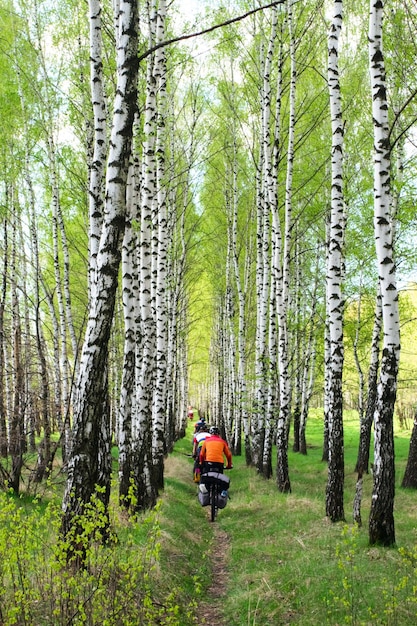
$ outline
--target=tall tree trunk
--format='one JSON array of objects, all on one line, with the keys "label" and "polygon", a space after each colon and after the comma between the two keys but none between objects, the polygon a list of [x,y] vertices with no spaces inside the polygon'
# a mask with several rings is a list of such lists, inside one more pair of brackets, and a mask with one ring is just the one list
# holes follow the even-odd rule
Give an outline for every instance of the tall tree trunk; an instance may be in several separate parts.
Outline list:
[{"label": "tall tree trunk", "polygon": [[[156,213],[157,191],[155,146],[157,107],[156,96],[156,81],[154,71],[154,53],[148,57],[147,64],[146,97],[144,116],[144,133],[142,175],[142,185],[140,239],[140,321],[143,337],[139,352],[137,347],[136,364],[136,414],[133,445],[135,463],[134,472],[135,495],[138,509],[145,509],[155,505],[157,496],[157,486],[154,481],[152,450],[152,435],[153,402],[155,387],[155,351],[156,347],[155,326],[155,282],[156,268],[154,264],[152,239],[155,234],[153,220]],[[147,2],[148,16],[149,40],[148,44],[151,49],[154,44],[157,17],[156,2]]]},{"label": "tall tree trunk", "polygon": [[274,386],[270,376],[271,360],[269,344],[273,330],[270,326],[268,338],[268,324],[271,317],[271,290],[273,282],[273,271],[271,274],[270,240],[271,211],[276,207],[275,186],[273,176],[273,167],[271,155],[271,72],[276,32],[277,14],[274,10],[272,30],[265,55],[261,42],[261,63],[263,80],[260,93],[261,109],[261,125],[262,131],[259,170],[257,233],[257,313],[256,372],[256,394],[257,416],[252,449],[252,455],[258,471],[268,478],[272,475],[272,430],[274,426],[272,422]]},{"label": "tall tree trunk", "polygon": [[374,225],[378,273],[381,290],[383,325],[383,347],[374,423],[374,481],[369,522],[369,539],[371,544],[393,545],[395,541],[394,510],[395,480],[393,418],[396,395],[400,350],[400,334],[398,300],[398,295],[393,247],[391,204],[391,183],[390,178],[391,164],[389,132],[384,59],[382,48],[382,28],[384,3],[380,0],[370,0],[369,43],[369,56],[372,96],[372,112],[374,123]]},{"label": "tall tree trunk", "polygon": [[140,328],[137,322],[138,308],[136,293],[139,284],[137,256],[137,237],[133,223],[137,216],[139,201],[136,185],[135,165],[131,167],[127,192],[127,208],[126,223],[122,251],[122,299],[124,318],[124,352],[122,378],[119,403],[118,430],[119,468],[119,500],[122,505],[129,508],[131,504],[128,499],[133,473],[132,442],[132,418],[135,390],[135,374],[136,346],[141,344],[139,332]]},{"label": "tall tree trunk", "polygon": [[293,17],[293,0],[289,0],[287,7],[287,16],[290,42],[290,58],[291,66],[290,77],[288,145],[287,152],[287,167],[285,187],[285,222],[284,245],[278,278],[277,301],[278,327],[278,359],[279,381],[279,412],[277,430],[277,457],[276,478],[279,491],[286,493],[291,491],[288,463],[288,434],[291,411],[291,404],[292,394],[290,372],[288,317],[290,286],[290,278],[292,227],[292,208],[294,156],[294,144],[296,117],[296,81],[297,77],[296,64],[296,56]]},{"label": "tall tree trunk", "polygon": [[[39,247],[36,217],[36,208],[35,196],[29,166],[29,153],[26,149],[25,162],[25,174],[29,197],[29,203],[30,211],[29,220],[31,243],[31,262],[34,270],[33,287],[34,292],[36,349],[39,362],[41,409],[41,414],[43,429],[43,438],[38,447],[37,467],[33,473],[34,482],[41,482],[46,472],[51,470],[55,452],[60,444],[60,440],[51,447],[51,437],[52,425],[50,400],[49,377],[45,347],[45,342],[41,320],[41,304],[40,287],[42,280],[39,256]],[[62,420],[58,420],[59,431],[62,435]],[[60,388],[58,396],[60,402]],[[62,457],[66,457],[64,451]],[[59,411],[63,410],[60,405]],[[35,432],[32,437],[35,439]]]},{"label": "tall tree trunk", "polygon": [[327,270],[327,306],[329,317],[330,347],[329,398],[329,451],[328,478],[326,492],[326,515],[334,522],[344,520],[344,464],[343,441],[343,406],[342,383],[344,350],[343,345],[343,312],[344,304],[342,290],[343,258],[343,249],[345,225],[343,188],[343,131],[338,62],[338,48],[342,22],[342,0],[335,0],[333,6],[333,16],[328,39],[328,77],[332,130],[331,210],[328,265]]},{"label": "tall tree trunk", "polygon": [[103,221],[105,184],[105,167],[108,147],[107,130],[107,108],[103,72],[102,43],[102,11],[101,0],[89,0],[90,50],[90,82],[94,123],[94,136],[92,160],[89,169],[89,282],[89,294],[90,300],[94,295],[96,266]]},{"label": "tall tree trunk", "polygon": [[232,239],[231,243],[232,249],[233,268],[238,302],[238,322],[237,353],[238,357],[237,376],[237,397],[238,395],[236,422],[234,433],[234,439],[232,447],[233,454],[237,455],[241,455],[241,442],[242,424],[246,425],[248,418],[247,402],[246,361],[245,316],[245,300],[240,273],[237,244],[238,204],[237,161],[236,133],[234,131],[233,136],[233,185],[232,208]]},{"label": "tall tree trunk", "polygon": [[131,149],[132,129],[137,96],[138,62],[138,19],[136,2],[129,0],[121,0],[118,18],[119,34],[117,53],[117,87],[114,105],[113,120],[107,170],[105,212],[96,269],[96,289],[91,305],[76,388],[72,445],[68,468],[68,477],[63,502],[63,514],[62,527],[64,534],[69,533],[76,517],[90,500],[99,481],[105,487],[105,499],[108,495],[110,476],[100,476],[100,467],[109,467],[108,463],[97,457],[107,426],[103,417],[103,409],[107,402],[107,380],[106,375],[108,346],[114,310],[126,208],[126,180]]},{"label": "tall tree trunk", "polygon": [[[157,133],[156,141],[157,193],[155,234],[156,270],[155,305],[156,356],[156,370],[152,425],[153,431],[153,448],[152,457],[154,482],[156,489],[164,489],[164,456],[166,452],[166,413],[167,381],[167,266],[168,244],[167,201],[166,158],[165,154],[167,138],[166,120],[168,111],[167,92],[167,77],[165,48],[161,47],[156,51],[154,71],[158,96]],[[156,44],[163,42],[166,38],[166,0],[160,0],[157,14],[156,35]]]},{"label": "tall tree trunk", "polygon": [[295,358],[295,380],[294,393],[295,399],[293,413],[293,452],[300,452],[300,425],[302,402],[302,384],[303,380],[302,355],[301,345],[302,341],[301,326],[301,313],[302,309],[301,296],[301,269],[299,249],[299,242],[298,235],[296,235],[295,248],[295,274],[294,297],[295,310],[293,314],[295,318],[295,344],[294,348]]}]

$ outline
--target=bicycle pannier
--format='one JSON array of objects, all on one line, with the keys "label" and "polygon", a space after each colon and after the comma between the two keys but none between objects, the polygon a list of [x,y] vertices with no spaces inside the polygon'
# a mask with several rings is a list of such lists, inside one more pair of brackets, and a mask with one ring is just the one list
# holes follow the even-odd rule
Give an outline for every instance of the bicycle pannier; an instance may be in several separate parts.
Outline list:
[{"label": "bicycle pannier", "polygon": [[217,505],[219,509],[222,509],[226,507],[228,496],[226,492],[222,492],[222,493],[217,495]]},{"label": "bicycle pannier", "polygon": [[209,493],[205,485],[200,484],[199,487],[198,495],[198,499],[202,507],[207,506],[210,504]]}]

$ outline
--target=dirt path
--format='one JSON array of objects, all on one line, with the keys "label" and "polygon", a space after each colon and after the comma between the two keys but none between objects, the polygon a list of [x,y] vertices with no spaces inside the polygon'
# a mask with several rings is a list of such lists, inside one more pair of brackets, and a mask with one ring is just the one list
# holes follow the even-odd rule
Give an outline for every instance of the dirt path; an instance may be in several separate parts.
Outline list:
[{"label": "dirt path", "polygon": [[[198,624],[202,626],[225,626],[226,623],[221,614],[222,600],[227,591],[228,569],[228,565],[230,542],[228,535],[219,527],[218,522],[211,523],[210,518],[210,507],[206,507],[205,512],[207,515],[207,524],[211,525],[213,532],[213,542],[207,552],[212,568],[212,583],[208,589],[203,592],[202,597],[197,610],[198,620]],[[185,481],[190,480],[190,471],[189,466],[178,459],[168,457],[165,469],[167,477],[170,475],[180,477]],[[212,557],[215,550],[215,558]]]},{"label": "dirt path", "polygon": [[216,558],[211,558],[212,568],[212,584],[207,590],[203,600],[200,604],[198,609],[199,623],[209,626],[226,626],[221,612],[222,598],[226,593],[228,575],[227,562],[230,543],[227,535],[214,521],[213,526],[214,539],[212,550],[216,550]]}]

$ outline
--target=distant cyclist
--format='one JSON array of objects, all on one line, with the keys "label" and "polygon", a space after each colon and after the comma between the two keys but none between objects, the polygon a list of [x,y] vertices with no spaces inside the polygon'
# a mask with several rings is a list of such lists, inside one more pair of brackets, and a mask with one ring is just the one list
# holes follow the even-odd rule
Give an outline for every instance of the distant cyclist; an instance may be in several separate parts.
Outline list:
[{"label": "distant cyclist", "polygon": [[194,482],[199,482],[200,480],[201,468],[199,459],[200,455],[201,448],[205,439],[209,436],[208,429],[205,423],[201,423],[201,424],[197,426],[197,431],[194,435],[193,440],[193,450],[192,455],[195,461],[193,471]]},{"label": "distant cyclist", "polygon": [[192,454],[193,458],[198,461],[202,445],[204,441],[209,435],[209,429],[205,423],[201,423],[196,427],[196,431],[193,436],[193,447]]},{"label": "distant cyclist", "polygon": [[205,473],[209,471],[215,471],[223,473],[224,465],[224,457],[227,463],[226,469],[232,469],[232,455],[227,443],[220,435],[220,431],[218,427],[212,426],[209,431],[210,436],[205,439],[202,445],[200,453],[200,464],[202,468],[202,473]]},{"label": "distant cyclist", "polygon": [[194,434],[198,432],[199,431],[201,426],[207,427],[204,416],[200,418],[199,419],[194,425]]}]

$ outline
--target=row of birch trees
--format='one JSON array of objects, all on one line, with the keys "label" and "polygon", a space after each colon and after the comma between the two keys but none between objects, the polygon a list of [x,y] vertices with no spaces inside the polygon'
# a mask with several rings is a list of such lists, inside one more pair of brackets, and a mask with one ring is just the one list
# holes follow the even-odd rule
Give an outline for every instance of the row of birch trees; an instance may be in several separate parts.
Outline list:
[{"label": "row of birch trees", "polygon": [[[371,360],[358,359],[358,376],[368,366],[367,409],[362,411],[360,445],[358,457],[358,498],[363,474],[368,472],[372,424],[376,428],[373,455],[374,486],[369,529],[371,543],[393,544],[395,540],[393,513],[394,495],[394,454],[393,423],[399,365],[399,292],[396,275],[398,263],[407,263],[407,232],[402,223],[399,233],[399,214],[405,215],[412,196],[413,159],[412,130],[415,120],[415,82],[403,83],[403,70],[398,73],[400,52],[390,38],[399,26],[415,29],[411,6],[406,3],[389,3],[389,24],[383,2],[358,3],[335,2],[302,4],[289,2],[255,18],[244,36],[234,27],[223,34],[223,47],[217,60],[222,66],[223,75],[217,91],[219,121],[217,127],[220,157],[206,168],[211,183],[222,173],[224,187],[218,201],[227,235],[214,249],[217,256],[224,247],[224,274],[214,277],[217,309],[212,352],[217,355],[207,392],[213,415],[222,415],[225,435],[235,443],[235,430],[243,425],[246,458],[268,479],[272,474],[272,445],[277,444],[275,472],[279,491],[291,491],[288,455],[290,424],[292,420],[294,450],[306,453],[306,425],[310,400],[319,380],[324,389],[324,433],[323,456],[329,467],[326,495],[326,515],[333,521],[345,520],[343,439],[345,320],[347,298],[357,307],[359,333],[362,286],[348,273],[356,262],[367,275],[369,304],[375,300],[374,330],[369,348]],[[239,151],[250,150],[253,181],[251,214],[247,212],[248,195]],[[354,262],[348,248],[352,237],[347,224],[361,213],[353,229],[364,228]],[[231,125],[226,115],[237,116],[239,121]],[[213,200],[211,195],[206,198],[207,214]],[[354,519],[360,520],[360,500]],[[412,167],[404,178],[405,165]],[[388,57],[382,43],[387,41]],[[253,94],[259,98],[255,108]]]},{"label": "row of birch trees", "polygon": [[[389,545],[395,542],[393,422],[400,354],[398,264],[407,272],[411,250],[415,112],[415,21],[411,0],[341,2],[280,0],[266,4],[241,1],[206,6],[193,24],[185,21],[180,3],[163,0],[88,0],[88,11],[72,0],[63,0],[54,6],[40,0],[6,0],[0,6],[5,35],[1,49],[1,114],[4,142],[1,165],[3,279],[0,300],[0,483],[18,493],[29,452],[32,459],[29,484],[35,489],[52,471],[59,451],[67,475],[63,506],[63,532],[68,534],[95,493],[108,507],[116,446],[120,505],[137,510],[153,507],[164,484],[164,458],[185,430],[189,394],[211,422],[220,425],[235,454],[241,454],[267,479],[275,474],[279,492],[292,490],[288,454],[291,431],[294,451],[307,454],[306,426],[312,397],[323,397],[323,459],[329,466],[325,514],[333,521],[344,519],[343,398],[346,311],[356,311],[354,354],[357,362],[361,433],[357,467],[359,484],[369,467],[371,430],[374,423],[374,486],[370,525],[370,541]],[[198,337],[203,356],[198,385],[188,379],[195,370],[193,337]],[[374,321],[373,339],[360,342],[364,309]]]}]

